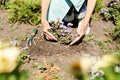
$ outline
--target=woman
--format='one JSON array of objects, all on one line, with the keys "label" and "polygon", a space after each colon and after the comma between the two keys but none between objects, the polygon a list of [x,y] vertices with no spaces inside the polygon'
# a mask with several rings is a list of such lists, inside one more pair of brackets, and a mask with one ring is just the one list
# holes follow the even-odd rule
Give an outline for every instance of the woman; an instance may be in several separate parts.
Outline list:
[{"label": "woman", "polygon": [[[77,16],[77,19],[81,20],[82,18],[82,22],[80,22],[80,26],[79,24],[77,30],[78,35],[75,40],[71,43],[70,44],[70,45],[74,45],[76,43],[85,35],[86,31],[90,18],[95,6],[96,0],[42,0],[42,6],[41,21],[42,25],[44,34],[47,40],[54,40],[58,41],[57,40],[49,31],[48,33],[48,29],[50,29],[50,27],[48,22],[52,20],[54,20],[58,18],[61,20],[67,20],[66,18],[70,17],[71,16],[67,16],[67,12],[68,14],[71,10],[71,8],[76,9],[72,12],[76,15],[74,16]],[[84,14],[84,16],[81,15]]]}]

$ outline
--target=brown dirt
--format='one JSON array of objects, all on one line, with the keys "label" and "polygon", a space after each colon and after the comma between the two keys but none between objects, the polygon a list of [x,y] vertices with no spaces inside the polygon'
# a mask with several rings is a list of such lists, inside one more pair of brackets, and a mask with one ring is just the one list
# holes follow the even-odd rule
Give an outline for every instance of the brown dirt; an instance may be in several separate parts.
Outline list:
[{"label": "brown dirt", "polygon": [[[30,46],[28,51],[32,59],[33,60],[29,63],[25,63],[23,69],[28,70],[31,72],[31,76],[34,77],[34,73],[37,73],[38,71],[38,69],[35,69],[31,67],[32,63],[37,63],[42,64],[43,62],[43,57],[45,57],[46,58],[48,62],[56,64],[59,68],[60,67],[62,75],[67,76],[69,75],[67,73],[66,75],[66,70],[71,62],[74,60],[79,59],[80,56],[84,54],[88,54],[98,56],[103,54],[103,50],[99,48],[100,47],[93,42],[95,41],[83,42],[79,44],[74,46],[70,46],[61,44],[55,42],[51,42],[45,41],[43,37],[41,28],[39,28],[39,31],[37,35],[35,36],[37,37],[36,41],[37,45],[32,45],[31,48]],[[10,28],[10,24],[6,16],[6,12],[4,10],[0,10],[0,21],[2,24],[2,29],[0,31],[0,40],[8,39],[12,40],[12,36],[13,37],[17,35],[19,35],[18,36],[24,33],[28,35],[30,35],[30,34],[32,30],[35,26],[34,26],[27,24],[17,24],[13,25],[19,27],[15,30],[11,30]],[[91,27],[90,36],[91,34],[95,35],[98,40],[105,40],[106,38],[104,29],[109,29],[114,25],[110,22],[106,22],[100,19],[101,20],[93,21],[91,23]],[[20,41],[20,47],[24,47],[26,41]],[[65,77],[65,80],[70,80],[73,78],[69,77]],[[36,80],[35,78],[34,80]]]}]

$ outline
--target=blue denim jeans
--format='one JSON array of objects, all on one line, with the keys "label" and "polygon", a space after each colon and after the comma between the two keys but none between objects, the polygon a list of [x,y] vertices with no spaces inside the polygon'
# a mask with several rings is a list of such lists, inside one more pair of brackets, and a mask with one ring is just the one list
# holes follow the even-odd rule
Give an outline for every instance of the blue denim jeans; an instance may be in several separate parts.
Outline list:
[{"label": "blue denim jeans", "polygon": [[87,0],[85,0],[85,1],[78,13],[77,9],[76,11],[75,8],[76,7],[72,6],[71,7],[69,11],[66,16],[65,16],[63,20],[67,22],[70,22],[74,20],[75,19],[80,19],[84,18],[86,10],[87,2]]},{"label": "blue denim jeans", "polygon": [[[75,19],[79,20],[78,21],[77,25],[78,23],[77,33],[81,33],[79,32],[79,28],[80,28],[83,21],[82,21],[85,15],[86,11],[87,4],[87,0],[86,0],[79,11],[79,12],[75,10],[74,6],[71,7],[68,13],[64,18],[63,20],[66,22],[68,22],[68,23],[73,21]],[[88,34],[90,30],[89,24],[88,22],[88,26],[87,24],[85,35],[87,35]]]},{"label": "blue denim jeans", "polygon": [[75,16],[77,19],[81,19],[84,18],[86,10],[87,5],[87,1],[86,0],[78,13],[75,9]]}]

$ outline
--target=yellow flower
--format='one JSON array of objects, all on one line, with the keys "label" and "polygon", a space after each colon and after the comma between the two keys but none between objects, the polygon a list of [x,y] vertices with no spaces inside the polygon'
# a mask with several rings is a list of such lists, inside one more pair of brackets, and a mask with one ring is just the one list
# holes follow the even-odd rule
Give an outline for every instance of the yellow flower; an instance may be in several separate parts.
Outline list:
[{"label": "yellow flower", "polygon": [[78,71],[77,72],[85,74],[89,72],[92,65],[93,65],[93,61],[91,57],[80,57],[80,60],[73,63],[72,66],[72,71],[74,72]]},{"label": "yellow flower", "polygon": [[80,60],[81,68],[83,73],[89,72],[92,65],[93,65],[93,61],[91,57],[81,57]]},{"label": "yellow flower", "polygon": [[18,48],[14,47],[10,47],[2,49],[0,51],[0,73],[7,73],[11,72],[16,68],[17,64],[17,62],[16,61],[20,53],[20,50]]}]

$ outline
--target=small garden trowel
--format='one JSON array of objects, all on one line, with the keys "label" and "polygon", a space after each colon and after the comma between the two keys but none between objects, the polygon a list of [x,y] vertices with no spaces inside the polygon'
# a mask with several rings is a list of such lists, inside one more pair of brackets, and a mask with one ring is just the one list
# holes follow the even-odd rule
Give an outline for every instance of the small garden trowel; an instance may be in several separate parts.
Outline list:
[{"label": "small garden trowel", "polygon": [[34,39],[34,38],[38,32],[38,29],[36,28],[34,28],[32,33],[30,37],[30,38],[27,39],[27,41],[26,45],[30,45],[31,46],[33,42],[36,46],[36,43]]}]

